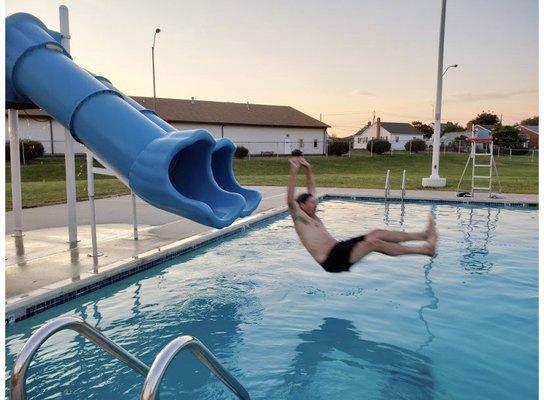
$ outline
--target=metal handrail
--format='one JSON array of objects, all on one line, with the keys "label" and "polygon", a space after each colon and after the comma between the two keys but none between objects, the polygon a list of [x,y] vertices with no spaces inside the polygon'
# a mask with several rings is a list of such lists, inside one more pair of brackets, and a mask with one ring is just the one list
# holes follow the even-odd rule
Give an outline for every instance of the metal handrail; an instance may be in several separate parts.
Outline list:
[{"label": "metal handrail", "polygon": [[14,364],[11,375],[11,381],[10,400],[26,400],[25,382],[27,370],[34,355],[43,343],[50,337],[56,333],[63,330],[72,330],[82,335],[99,347],[143,376],[147,376],[150,368],[123,348],[112,341],[95,328],[88,324],[81,318],[74,316],[64,316],[56,319],[46,324],[37,330],[28,340],[23,347]]},{"label": "metal handrail", "polygon": [[159,387],[164,374],[172,361],[177,354],[187,348],[236,395],[239,399],[246,400],[250,400],[250,396],[241,384],[224,368],[210,351],[197,339],[191,336],[182,336],[173,340],[161,350],[155,359],[146,377],[141,393],[140,400],[153,400],[158,399]]}]

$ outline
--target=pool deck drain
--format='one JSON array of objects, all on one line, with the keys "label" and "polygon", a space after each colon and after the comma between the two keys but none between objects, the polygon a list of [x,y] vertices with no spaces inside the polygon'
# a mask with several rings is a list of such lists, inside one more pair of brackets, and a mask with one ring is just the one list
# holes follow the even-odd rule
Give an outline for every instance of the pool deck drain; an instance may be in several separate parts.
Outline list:
[{"label": "pool deck drain", "polygon": [[[65,224],[66,214],[65,205],[58,205],[23,210],[23,222],[26,229],[24,238],[11,237],[11,212],[6,213],[6,315],[13,320],[25,315],[39,312],[35,307],[50,308],[55,302],[51,299],[61,299],[62,295],[71,296],[93,287],[103,286],[116,277],[137,272],[142,265],[161,262],[170,254],[175,255],[233,232],[239,231],[249,225],[272,217],[285,210],[285,187],[257,187],[263,194],[263,201],[254,215],[240,220],[228,228],[221,230],[212,229],[155,208],[142,201],[138,201],[139,240],[133,240],[129,197],[125,196],[96,200],[97,217],[98,247],[103,254],[96,263],[89,255],[91,251],[88,202],[78,202],[78,232],[80,241],[76,249],[69,249]],[[455,192],[441,191],[407,191],[406,201],[429,201],[455,203],[478,203],[504,205],[538,205],[538,195],[514,194],[503,194],[499,199],[490,199],[483,195],[475,199],[456,197]],[[384,190],[337,188],[321,188],[317,191],[322,195],[336,197],[383,201]],[[400,191],[391,191],[389,199],[393,202],[400,198]]]}]

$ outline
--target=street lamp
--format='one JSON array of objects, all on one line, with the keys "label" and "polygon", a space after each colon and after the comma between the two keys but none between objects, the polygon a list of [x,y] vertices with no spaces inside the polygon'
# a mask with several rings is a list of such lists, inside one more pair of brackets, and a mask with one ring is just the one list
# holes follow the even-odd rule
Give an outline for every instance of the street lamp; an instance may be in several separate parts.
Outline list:
[{"label": "street lamp", "polygon": [[153,105],[154,111],[156,111],[156,94],[155,73],[154,53],[156,38],[157,34],[161,32],[160,28],[156,28],[154,34],[153,38],[152,53],[152,64],[153,84],[153,96],[154,100]]},{"label": "street lamp", "polygon": [[448,70],[448,69],[453,68],[457,68],[458,66],[458,64],[455,64],[448,66],[444,71],[442,75],[443,76],[445,75]]},{"label": "street lamp", "polygon": [[441,127],[441,114],[442,92],[442,84],[443,76],[449,67],[443,72],[443,68],[444,38],[445,28],[446,4],[446,0],[442,0],[441,21],[440,28],[437,75],[437,81],[436,102],[434,120],[435,118],[434,126],[433,143],[432,166],[430,177],[422,179],[422,186],[427,187],[442,187],[446,186],[446,179],[439,176],[440,139]]}]

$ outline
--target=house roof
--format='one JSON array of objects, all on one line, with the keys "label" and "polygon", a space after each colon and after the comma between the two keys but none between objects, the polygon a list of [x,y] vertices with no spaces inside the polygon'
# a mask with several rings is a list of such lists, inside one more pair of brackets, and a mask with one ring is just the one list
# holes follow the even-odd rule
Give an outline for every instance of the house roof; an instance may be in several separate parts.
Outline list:
[{"label": "house roof", "polygon": [[[161,118],[168,122],[200,123],[205,124],[262,126],[277,127],[315,128],[326,129],[330,126],[299,111],[289,106],[283,106],[239,103],[175,99],[157,98],[157,112]],[[42,110],[27,110],[19,113],[19,117],[45,117],[50,118],[49,114]],[[146,108],[153,109],[153,97],[131,97]]]},{"label": "house roof", "polygon": [[521,125],[520,127],[530,131],[536,134],[540,133],[539,132],[539,125]]},{"label": "house roof", "polygon": [[490,132],[491,132],[495,129],[495,125],[486,125],[476,124],[475,127],[480,127]]},{"label": "house roof", "polygon": [[[289,106],[285,106],[239,103],[194,100],[157,98],[157,113],[165,120],[169,122],[179,122],[204,123],[226,125],[241,125],[283,127],[320,128],[324,129],[330,126],[299,111]],[[153,109],[153,98],[147,97],[131,97],[146,108]]]},{"label": "house roof", "polygon": [[385,129],[392,134],[399,134],[418,135],[423,134],[409,123],[387,122],[381,122],[381,126]]},{"label": "house roof", "polygon": [[[421,135],[423,134],[409,123],[389,122],[380,122],[381,127],[382,127],[392,134],[399,135],[405,134],[414,136],[415,135]],[[377,123],[377,122],[373,124],[365,126],[356,133],[349,137],[352,137],[363,133],[369,128]]]}]

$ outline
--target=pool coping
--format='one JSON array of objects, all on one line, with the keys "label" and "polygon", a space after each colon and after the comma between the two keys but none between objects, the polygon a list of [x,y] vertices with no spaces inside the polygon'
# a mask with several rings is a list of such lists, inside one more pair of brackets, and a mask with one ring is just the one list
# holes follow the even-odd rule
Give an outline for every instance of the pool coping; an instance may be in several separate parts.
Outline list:
[{"label": "pool coping", "polygon": [[[220,230],[214,230],[192,236],[139,254],[135,256],[116,261],[100,269],[99,273],[83,273],[78,281],[67,279],[48,285],[25,294],[6,299],[5,320],[6,325],[26,319],[61,304],[153,267],[159,264],[241,232],[267,222],[287,212],[287,207],[283,206],[270,209],[240,220],[228,227]],[[319,196],[318,201],[331,200],[348,200],[399,203],[419,203],[476,205],[481,206],[504,206],[538,208],[538,202],[514,202],[504,199],[478,199],[468,198],[450,199],[407,196],[403,198],[393,195],[385,199],[383,195],[356,195],[329,193]]]}]

